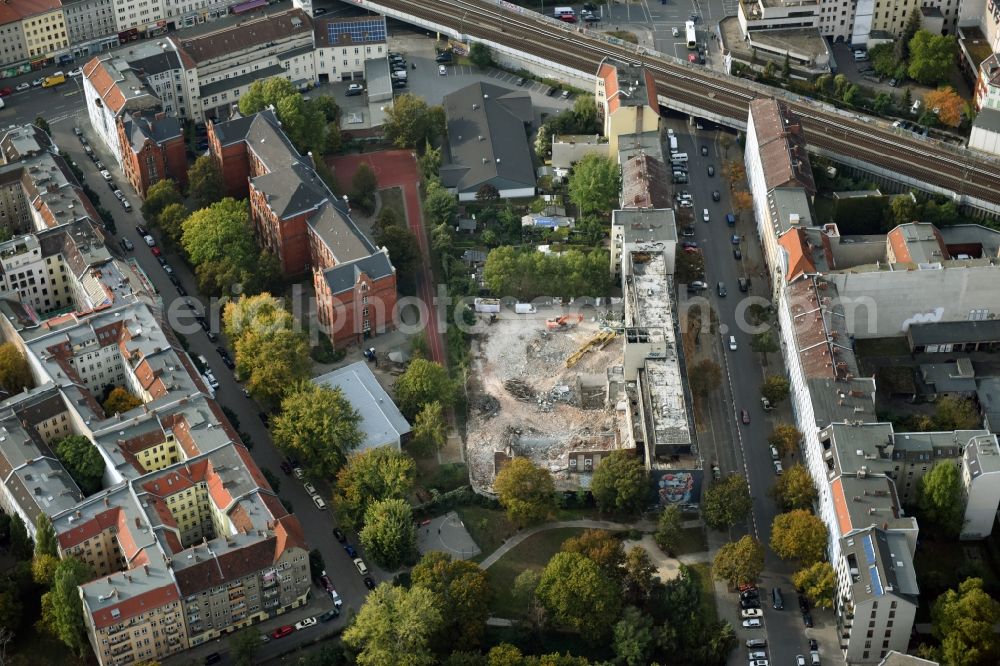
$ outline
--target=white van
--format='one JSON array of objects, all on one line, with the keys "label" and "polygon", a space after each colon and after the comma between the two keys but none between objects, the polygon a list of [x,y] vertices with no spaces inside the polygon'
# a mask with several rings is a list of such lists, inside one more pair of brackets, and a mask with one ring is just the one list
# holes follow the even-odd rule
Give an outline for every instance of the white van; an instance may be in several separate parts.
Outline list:
[{"label": "white van", "polygon": [[731,351],[736,351],[738,347],[737,342],[735,336],[730,335],[729,338],[728,344]]},{"label": "white van", "polygon": [[520,314],[533,314],[537,312],[535,305],[528,303],[516,303],[515,306],[515,313]]}]

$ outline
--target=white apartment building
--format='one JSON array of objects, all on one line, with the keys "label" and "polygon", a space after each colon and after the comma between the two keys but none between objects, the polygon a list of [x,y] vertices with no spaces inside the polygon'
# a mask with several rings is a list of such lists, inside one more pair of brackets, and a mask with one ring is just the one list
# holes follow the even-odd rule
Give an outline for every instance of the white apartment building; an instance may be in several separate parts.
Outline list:
[{"label": "white apartment building", "polygon": [[117,25],[115,21],[115,13],[114,0],[63,0],[62,5],[72,54],[76,58],[81,58],[96,54],[118,46]]},{"label": "white apartment building", "polygon": [[313,18],[314,34],[314,63],[316,79],[319,83],[364,79],[365,61],[385,58],[387,54],[387,34],[384,16],[372,15],[362,17],[341,19],[337,18]]},{"label": "white apartment building", "polygon": [[136,31],[136,33],[143,33],[163,27],[165,30],[165,23],[161,26],[160,22],[164,19],[164,0],[114,0],[114,16],[117,33],[126,33],[130,31]]}]

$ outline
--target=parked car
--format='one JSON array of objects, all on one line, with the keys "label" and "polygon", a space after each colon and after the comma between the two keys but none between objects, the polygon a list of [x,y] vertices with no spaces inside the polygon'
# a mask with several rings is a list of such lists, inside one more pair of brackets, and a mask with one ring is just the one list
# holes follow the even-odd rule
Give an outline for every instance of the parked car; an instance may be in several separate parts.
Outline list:
[{"label": "parked car", "polygon": [[744,619],[754,618],[758,618],[763,616],[762,610],[759,608],[750,608],[741,610],[741,617]]},{"label": "parked car", "polygon": [[525,77],[520,77],[515,81],[515,85],[519,87],[525,85],[526,81]]},{"label": "parked car", "polygon": [[361,558],[355,557],[353,561],[359,573],[363,576],[368,576],[368,570],[365,564]]},{"label": "parked car", "polygon": [[453,58],[453,53],[449,50],[438,52],[434,60],[438,63],[448,63],[452,62]]},{"label": "parked car", "polygon": [[304,478],[304,471],[303,469],[299,467],[295,467],[293,470],[293,474],[296,479],[301,480]]},{"label": "parked car", "polygon": [[5,97],[9,96],[13,94],[13,89],[9,87],[2,87],[4,88],[0,88],[0,97]]},{"label": "parked car", "polygon": [[364,92],[364,88],[362,84],[353,83],[348,86],[346,92],[346,96],[356,96],[360,95]]},{"label": "parked car", "polygon": [[703,209],[703,221],[707,223],[710,221],[710,217],[708,209]]},{"label": "parked car", "polygon": [[733,249],[733,255],[735,260],[742,260],[742,256],[741,249],[737,247]]},{"label": "parked car", "polygon": [[326,510],[326,505],[324,500],[318,495],[312,495],[311,498],[318,510]]},{"label": "parked car", "polygon": [[35,79],[31,81],[31,86],[33,87],[37,87],[41,86],[44,82],[44,78],[40,77]]},{"label": "parked car", "polygon": [[440,64],[438,67],[438,71],[439,75],[443,76],[447,75],[447,68],[444,64]]},{"label": "parked car", "polygon": [[743,620],[742,624],[743,628],[758,628],[762,626],[762,622],[760,618],[756,618],[752,619]]},{"label": "parked car", "polygon": [[271,637],[275,639],[279,639],[289,635],[295,631],[295,628],[291,625],[285,625],[275,630],[271,633]]},{"label": "parked car", "polygon": [[735,336],[729,336],[729,340],[728,344],[730,351],[737,351],[738,347]]},{"label": "parked car", "polygon": [[318,621],[315,617],[309,617],[297,622],[294,626],[295,630],[302,630],[312,626],[316,625]]},{"label": "parked car", "polygon": [[318,617],[321,622],[326,622],[330,621],[339,617],[340,613],[339,609],[336,607],[325,612]]},{"label": "parked car", "polygon": [[23,91],[28,90],[31,88],[30,84],[26,82],[22,82],[15,87],[15,90],[19,92]]},{"label": "parked car", "polygon": [[147,234],[142,237],[147,246],[151,248],[155,247],[156,243],[154,238],[150,235]]},{"label": "parked car", "polygon": [[308,494],[313,495],[317,494],[316,489],[310,482],[307,481],[302,484],[304,488]]},{"label": "parked car", "polygon": [[701,149],[701,155],[703,156],[707,156],[709,152],[709,150],[707,146],[706,145],[702,145],[700,151]]},{"label": "parked car", "polygon": [[749,650],[748,653],[748,659],[761,659],[767,657],[766,652],[761,650]]},{"label": "parked car", "polygon": [[807,628],[813,628],[813,620],[810,613],[806,612],[802,612],[802,616],[804,624]]},{"label": "parked car", "polygon": [[712,195],[712,200],[715,202],[719,202],[721,198],[720,192],[717,190],[713,190]]},{"label": "parked car", "polygon": [[292,467],[285,461],[280,462],[280,468],[285,475],[290,475],[292,472]]},{"label": "parked car", "polygon": [[123,238],[120,240],[120,244],[125,251],[134,251],[134,244],[128,238]]},{"label": "parked car", "polygon": [[100,175],[107,181],[111,181],[112,177],[109,171],[105,169],[101,169],[103,170],[100,170]]},{"label": "parked car", "polygon": [[815,651],[818,650],[818,643],[815,639],[811,638],[807,640],[811,651]]},{"label": "parked car", "polygon": [[754,597],[753,598],[741,599],[740,604],[742,609],[749,609],[760,608],[760,602],[758,598]]},{"label": "parked car", "polygon": [[349,557],[353,559],[357,557],[357,552],[353,545],[349,543],[345,543],[344,548]]},{"label": "parked car", "polygon": [[740,416],[742,424],[748,425],[751,423],[751,419],[748,410],[744,409],[741,409]]},{"label": "parked car", "polygon": [[215,652],[216,653],[211,653],[205,657],[203,662],[206,666],[210,666],[221,662],[222,658],[219,653]]},{"label": "parked car", "polygon": [[374,590],[377,586],[374,580],[369,576],[364,577],[364,583],[366,587],[370,590]]},{"label": "parked car", "polygon": [[333,528],[333,534],[335,538],[336,538],[338,542],[342,543],[346,542],[346,537],[342,531],[338,528]]},{"label": "parked car", "polygon": [[73,77],[77,77],[81,75],[82,73],[82,68],[71,69],[67,74],[68,76]]}]

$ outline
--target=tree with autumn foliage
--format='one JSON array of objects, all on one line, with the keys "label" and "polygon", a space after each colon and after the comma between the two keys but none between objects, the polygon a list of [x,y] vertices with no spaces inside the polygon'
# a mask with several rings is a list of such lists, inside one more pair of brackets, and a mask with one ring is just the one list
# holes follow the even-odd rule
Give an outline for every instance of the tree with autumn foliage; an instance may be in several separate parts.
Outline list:
[{"label": "tree with autumn foliage", "polygon": [[751,210],[753,206],[753,202],[752,195],[747,190],[739,190],[731,194],[731,203],[735,216],[739,219],[744,211]]},{"label": "tree with autumn foliage", "polygon": [[966,101],[950,86],[943,86],[935,90],[927,93],[924,97],[925,108],[929,110],[937,109],[936,114],[939,121],[944,125],[951,127],[958,127],[962,121],[962,112]]}]

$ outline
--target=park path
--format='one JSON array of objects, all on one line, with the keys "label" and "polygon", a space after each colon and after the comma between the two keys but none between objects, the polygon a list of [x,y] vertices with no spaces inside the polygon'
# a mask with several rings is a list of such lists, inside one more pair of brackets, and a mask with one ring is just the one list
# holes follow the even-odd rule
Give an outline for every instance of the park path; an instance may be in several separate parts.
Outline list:
[{"label": "park path", "polygon": [[[577,528],[600,529],[619,531],[631,530],[650,531],[655,530],[656,526],[654,522],[646,520],[641,520],[634,523],[627,524],[609,521],[582,519],[584,520],[561,521],[543,524],[522,531],[509,539],[499,548],[488,556],[480,563],[480,567],[485,570],[493,565],[508,552],[532,535],[549,530],[563,528]],[[683,527],[694,527],[703,525],[700,520],[693,520],[684,522]],[[681,555],[680,561],[687,563],[700,561],[696,555],[690,557]]]}]

